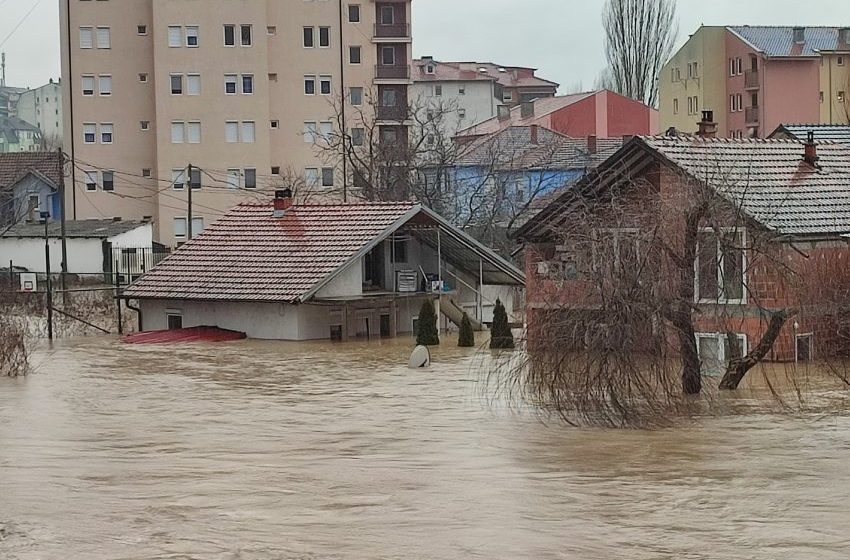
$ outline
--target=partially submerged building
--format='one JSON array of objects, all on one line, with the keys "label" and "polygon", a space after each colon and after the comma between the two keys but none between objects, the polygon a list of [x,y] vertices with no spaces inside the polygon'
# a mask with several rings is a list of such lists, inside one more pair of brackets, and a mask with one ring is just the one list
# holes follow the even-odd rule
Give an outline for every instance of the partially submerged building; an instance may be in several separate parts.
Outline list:
[{"label": "partially submerged building", "polygon": [[124,298],[138,300],[143,330],[156,330],[202,326],[213,326],[246,333],[251,338],[283,340],[339,339],[385,337],[415,332],[418,312],[424,299],[435,299],[444,318],[459,323],[464,310],[477,324],[491,320],[495,296],[501,297],[510,310],[514,292],[524,285],[524,273],[426,207],[412,202],[385,202],[339,205],[293,205],[289,191],[280,191],[273,203],[240,204],[125,290]]},{"label": "partially submerged building", "polygon": [[64,155],[58,152],[16,152],[12,153],[0,153],[0,226],[7,226],[18,222],[39,220],[42,212],[47,212],[51,221],[61,219],[63,209],[60,198],[60,186],[63,179]]}]

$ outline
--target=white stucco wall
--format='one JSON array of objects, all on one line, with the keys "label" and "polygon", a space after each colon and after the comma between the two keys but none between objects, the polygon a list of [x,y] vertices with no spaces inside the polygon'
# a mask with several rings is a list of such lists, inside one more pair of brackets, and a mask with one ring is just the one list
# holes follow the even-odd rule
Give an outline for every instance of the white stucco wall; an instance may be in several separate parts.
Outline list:
[{"label": "white stucco wall", "polygon": [[350,297],[362,295],[363,289],[362,258],[347,267],[335,278],[327,285],[317,292],[316,298]]},{"label": "white stucco wall", "polygon": [[108,241],[112,244],[113,248],[151,248],[153,241],[153,228],[151,223],[142,225],[127,232],[110,237]]},{"label": "white stucco wall", "polygon": [[[454,107],[465,112],[464,118],[460,118],[460,113],[456,111],[451,118],[445,119],[444,131],[448,137],[453,136],[459,131],[496,116],[497,106],[501,102],[494,97],[494,83],[489,81],[424,81],[415,83],[411,88],[411,97],[416,107]],[[435,96],[435,85],[442,85],[442,97]],[[461,87],[465,90],[465,94],[460,94]]]},{"label": "white stucco wall", "polygon": [[[11,259],[14,266],[24,267],[35,272],[45,272],[45,259],[44,240],[35,238],[0,238],[0,266],[8,266]],[[75,239],[67,239],[68,267],[68,272],[75,274],[88,274],[101,273],[103,269],[103,254],[102,241],[98,239]],[[50,239],[51,271],[55,273],[61,272],[62,251],[60,239]]]}]

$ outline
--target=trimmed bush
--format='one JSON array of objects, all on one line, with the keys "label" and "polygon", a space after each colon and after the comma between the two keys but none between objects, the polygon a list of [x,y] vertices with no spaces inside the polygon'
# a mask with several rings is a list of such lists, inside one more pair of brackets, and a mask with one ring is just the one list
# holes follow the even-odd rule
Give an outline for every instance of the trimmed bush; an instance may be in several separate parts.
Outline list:
[{"label": "trimmed bush", "polygon": [[510,329],[507,314],[504,305],[497,298],[491,331],[490,349],[510,349],[514,348],[514,340],[513,335]]},{"label": "trimmed bush", "polygon": [[417,341],[417,345],[430,346],[440,345],[437,326],[437,319],[434,306],[430,298],[424,301],[421,307],[418,318]]},{"label": "trimmed bush", "polygon": [[458,344],[459,347],[475,347],[474,332],[467,313],[464,312],[460,326]]}]

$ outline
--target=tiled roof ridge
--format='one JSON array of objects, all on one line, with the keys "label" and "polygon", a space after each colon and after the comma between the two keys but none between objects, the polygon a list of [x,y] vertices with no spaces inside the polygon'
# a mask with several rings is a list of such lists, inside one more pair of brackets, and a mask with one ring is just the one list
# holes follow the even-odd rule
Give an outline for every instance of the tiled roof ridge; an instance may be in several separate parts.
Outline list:
[{"label": "tiled roof ridge", "polygon": [[[671,141],[684,140],[709,144],[713,143],[720,144],[768,144],[799,145],[803,143],[803,141],[796,139],[762,138],[728,138],[722,137],[708,138],[693,134],[673,136],[658,134],[659,135],[639,136],[639,138],[646,140],[667,140]],[[817,145],[843,145],[842,143],[832,140],[818,140]]]},{"label": "tiled roof ridge", "polygon": [[[293,204],[292,208],[338,208],[387,206],[385,207],[402,206],[413,206],[421,203],[414,201],[362,201],[364,202],[344,203],[299,203]],[[235,206],[235,208],[267,208],[273,204],[273,199],[265,202],[242,202]]]},{"label": "tiled roof ridge", "polygon": [[823,25],[754,25],[745,24],[741,25],[726,25],[727,28],[745,28],[768,29],[793,29],[799,27],[809,29],[833,29],[837,30],[846,27],[850,27],[850,23],[846,26],[839,25],[835,26]]}]

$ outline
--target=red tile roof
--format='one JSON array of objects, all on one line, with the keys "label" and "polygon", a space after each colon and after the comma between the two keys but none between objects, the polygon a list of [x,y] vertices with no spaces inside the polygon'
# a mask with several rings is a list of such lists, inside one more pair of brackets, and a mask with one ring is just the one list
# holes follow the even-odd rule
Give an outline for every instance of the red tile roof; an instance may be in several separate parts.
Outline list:
[{"label": "red tile roof", "polygon": [[63,156],[57,152],[43,151],[45,152],[24,152],[0,153],[0,191],[15,184],[29,173],[34,172],[40,173],[57,187],[61,180],[63,172]]},{"label": "red tile roof", "polygon": [[[555,91],[559,85],[555,82],[543,79],[534,75],[536,69],[532,68],[511,66],[502,66],[489,62],[447,62],[424,59],[414,60],[414,67],[418,69],[414,77],[415,81],[495,81],[504,87],[513,88],[537,88]],[[429,65],[434,65],[434,74],[428,74],[424,68]]]},{"label": "red tile roof", "polygon": [[534,100],[534,115],[526,118],[521,117],[521,106],[516,106],[511,109],[510,118],[504,120],[494,117],[459,132],[457,137],[478,136],[490,134],[511,126],[527,126],[533,124],[543,117],[564,108],[590,97],[597,95],[602,92],[587,92],[547,98],[539,98]]},{"label": "red tile roof", "polygon": [[197,237],[187,243],[124,291],[124,295],[132,298],[214,300],[271,302],[297,302],[313,288],[352,259],[365,247],[398,221],[419,207],[411,202],[336,205],[296,205],[289,209],[282,218],[273,218],[272,204],[242,204],[232,209]]}]

